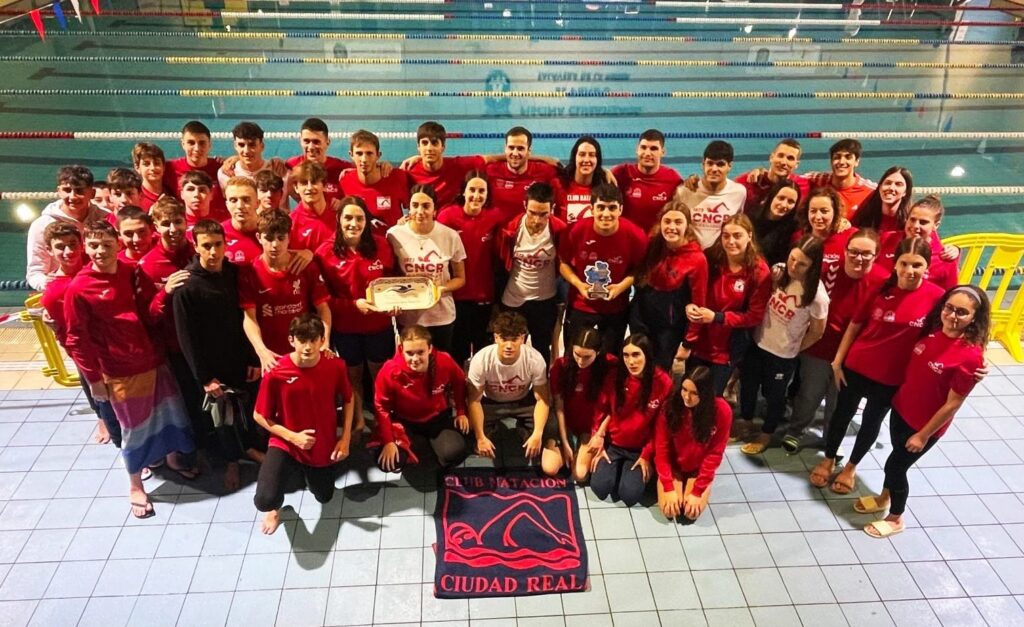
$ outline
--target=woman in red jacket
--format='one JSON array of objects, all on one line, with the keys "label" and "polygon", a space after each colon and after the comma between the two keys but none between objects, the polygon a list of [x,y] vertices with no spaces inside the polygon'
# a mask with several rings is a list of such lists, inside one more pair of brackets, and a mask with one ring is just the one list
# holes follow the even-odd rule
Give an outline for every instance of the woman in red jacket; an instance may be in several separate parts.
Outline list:
[{"label": "woman in red jacket", "polygon": [[[431,334],[424,326],[412,325],[404,328],[400,336],[401,344],[395,356],[382,367],[375,381],[376,434],[373,442],[368,443],[368,448],[374,449],[378,467],[385,472],[401,472],[406,465],[418,463],[418,457],[413,451],[413,438],[427,440],[442,469],[462,462],[469,450],[465,436],[469,431],[470,425],[466,412],[465,373],[446,352],[433,349]],[[424,449],[417,442],[416,449]]]},{"label": "woman in red jacket", "polygon": [[836,407],[827,428],[825,459],[816,466],[811,475],[811,483],[817,487],[825,487],[832,475],[838,450],[861,400],[867,398],[856,441],[848,463],[832,482],[831,491],[845,495],[854,489],[856,467],[874,444],[898,386],[902,383],[908,362],[927,315],[942,296],[941,288],[923,279],[932,257],[930,244],[920,237],[902,241],[897,249],[896,269],[875,296],[866,300],[847,328],[832,363],[835,381],[839,391]]},{"label": "woman in red jacket", "polygon": [[939,197],[932,195],[928,195],[914,203],[902,223],[902,229],[882,234],[882,238],[878,263],[884,269],[891,270],[895,262],[895,251],[900,242],[905,238],[919,237],[930,243],[933,257],[924,278],[944,289],[954,287],[958,281],[958,273],[957,260],[959,255],[949,255],[938,237],[938,229],[944,214],[944,208]]},{"label": "woman in red jacket", "polygon": [[664,515],[671,520],[680,516],[694,521],[706,508],[711,486],[728,442],[732,419],[732,411],[726,400],[715,396],[711,371],[707,367],[697,366],[690,371],[671,392],[662,413],[656,422],[654,454],[658,480],[658,504]]},{"label": "woman in red jacket", "polygon": [[647,254],[636,280],[636,292],[631,303],[629,324],[631,332],[645,333],[654,343],[655,363],[664,370],[670,371],[680,345],[685,338],[688,324],[685,309],[688,304],[705,306],[708,280],[708,263],[693,228],[689,207],[680,200],[671,200],[661,211],[651,236]]},{"label": "woman in red jacket", "polygon": [[607,415],[591,438],[589,445],[593,458],[590,487],[601,501],[610,496],[614,500],[620,500],[628,507],[638,503],[651,476],[651,468],[655,419],[672,386],[672,381],[669,375],[655,365],[651,341],[643,334],[633,334],[626,338],[621,361],[616,373],[613,391],[609,396],[606,406]]},{"label": "woman in red jacket", "polygon": [[314,253],[331,298],[329,303],[333,320],[344,321],[331,331],[331,346],[345,361],[354,398],[353,434],[361,434],[364,428],[363,407],[363,369],[368,367],[370,377],[375,377],[382,364],[394,354],[394,334],[391,319],[396,312],[382,312],[365,299],[368,284],[376,278],[392,275],[394,264],[392,249],[385,238],[374,234],[369,226],[370,216],[364,201],[355,195],[340,199],[341,209],[337,214],[337,225],[334,237],[322,243]]},{"label": "woman in red jacket", "polygon": [[604,401],[607,391],[613,383],[612,377],[618,361],[615,356],[602,352],[602,337],[596,328],[588,327],[581,330],[571,345],[571,355],[559,357],[552,365],[549,378],[553,399],[553,406],[558,420],[562,456],[566,466],[573,470],[576,481],[584,481],[588,475],[592,459],[588,445],[591,436],[605,419]]},{"label": "woman in red jacket", "polygon": [[[721,396],[733,371],[750,344],[750,331],[761,323],[771,291],[770,271],[754,241],[754,230],[750,219],[743,214],[737,214],[724,221],[721,237],[707,251],[710,273],[706,307],[692,303],[686,306],[686,312],[690,325],[686,339],[693,344],[695,363],[708,366],[713,374],[715,394]],[[685,360],[691,352],[684,347],[679,350],[678,356]]]},{"label": "woman in red jacket", "polygon": [[884,519],[870,523],[863,529],[869,535],[883,539],[904,529],[902,517],[909,494],[908,471],[943,435],[977,381],[975,373],[983,364],[990,322],[990,305],[986,293],[974,286],[964,285],[951,288],[931,311],[925,321],[923,335],[914,347],[906,372],[906,378],[893,399],[890,427],[892,450],[885,464],[885,477],[880,497],[865,496],[855,501],[854,508],[858,513],[890,512]]},{"label": "woman in red jacket", "polygon": [[851,220],[853,226],[859,228],[870,228],[882,233],[901,230],[900,225],[905,221],[913,194],[913,178],[911,172],[902,166],[892,166],[884,172],[876,189],[857,210]]}]

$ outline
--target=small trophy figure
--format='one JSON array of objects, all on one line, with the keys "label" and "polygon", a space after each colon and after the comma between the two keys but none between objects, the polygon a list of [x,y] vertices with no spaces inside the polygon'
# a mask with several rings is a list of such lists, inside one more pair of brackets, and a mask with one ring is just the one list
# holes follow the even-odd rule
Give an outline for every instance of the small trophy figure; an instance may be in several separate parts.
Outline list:
[{"label": "small trophy figure", "polygon": [[593,265],[587,266],[584,273],[588,287],[588,298],[593,300],[598,299],[606,300],[610,298],[610,294],[607,287],[612,281],[609,268],[607,262],[601,261],[596,261]]}]

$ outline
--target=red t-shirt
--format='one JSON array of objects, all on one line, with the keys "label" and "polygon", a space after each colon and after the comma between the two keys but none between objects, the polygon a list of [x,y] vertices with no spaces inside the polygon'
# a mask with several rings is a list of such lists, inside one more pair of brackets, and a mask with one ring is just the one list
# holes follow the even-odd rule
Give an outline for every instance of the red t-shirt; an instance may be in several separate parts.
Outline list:
[{"label": "red t-shirt", "polygon": [[320,215],[300,201],[291,213],[292,227],[290,233],[289,248],[293,250],[305,250],[316,251],[320,245],[326,241],[334,238],[337,230],[337,212],[328,205]]},{"label": "red t-shirt", "polygon": [[435,172],[428,172],[420,160],[407,171],[409,175],[416,184],[427,184],[432,186],[435,192],[438,206],[443,207],[454,202],[456,197],[461,193],[468,172],[475,170],[484,170],[486,163],[482,155],[468,156],[444,157],[440,168]]},{"label": "red t-shirt", "polygon": [[[944,249],[943,245],[934,231],[929,241],[932,254],[925,276],[927,280],[945,289],[950,289],[958,284],[958,275],[959,271],[957,261],[944,261],[940,256]],[[895,265],[895,252],[900,242],[907,237],[903,230],[885,232],[882,236],[879,255],[875,264],[891,272]]]},{"label": "red t-shirt", "polygon": [[164,195],[163,193],[159,194],[152,193],[144,187],[141,190],[141,194],[139,203],[139,207],[149,214],[152,205]]},{"label": "red t-shirt", "polygon": [[300,463],[308,466],[323,467],[332,465],[331,454],[337,443],[338,416],[336,409],[340,400],[347,404],[353,396],[347,373],[346,363],[340,358],[321,358],[315,366],[304,368],[296,366],[289,353],[280,358],[275,367],[263,377],[257,397],[255,411],[274,422],[296,433],[313,428],[316,441],[311,449],[303,450],[272,434],[269,439],[269,446],[283,450]]},{"label": "red t-shirt", "polygon": [[298,275],[270,269],[261,255],[247,268],[242,268],[243,277],[239,286],[239,304],[242,309],[255,309],[263,341],[270,350],[281,355],[289,353],[292,349],[288,341],[288,330],[292,319],[328,301],[330,297],[316,264],[310,264]]},{"label": "red t-shirt", "polygon": [[[559,259],[571,267],[578,278],[586,282],[597,278],[607,285],[620,282],[637,271],[646,253],[647,237],[636,225],[625,219],[620,219],[618,229],[614,234],[606,236],[600,235],[595,231],[593,218],[586,218],[573,225],[561,239],[558,246]],[[628,306],[628,290],[613,300],[586,299],[575,289],[570,289],[570,306],[582,312],[598,314],[612,314],[624,311]]]},{"label": "red t-shirt", "polygon": [[866,276],[858,280],[849,277],[844,270],[840,269],[837,275],[832,278],[831,284],[824,284],[830,299],[825,331],[822,338],[805,350],[808,355],[830,362],[834,359],[843,336],[853,317],[866,301],[872,300],[888,276],[887,272],[875,265]]},{"label": "red t-shirt", "polygon": [[510,170],[506,162],[494,162],[486,165],[490,204],[495,210],[499,211],[502,217],[502,222],[507,222],[524,211],[527,191],[532,184],[539,181],[555,185],[557,181],[557,168],[541,161],[530,160],[523,173],[516,173]]},{"label": "red t-shirt", "polygon": [[554,208],[555,215],[570,225],[583,218],[592,217],[592,192],[592,186],[580,184],[573,180],[567,183],[561,180],[555,189],[556,195],[556,204]]},{"label": "red t-shirt", "polygon": [[654,455],[658,478],[665,491],[673,491],[675,476],[686,477],[696,475],[693,491],[694,496],[700,497],[711,484],[721,463],[728,440],[732,422],[732,409],[722,397],[716,397],[714,401],[715,407],[715,424],[712,428],[709,440],[703,444],[694,438],[692,424],[692,415],[690,409],[685,409],[680,425],[675,432],[669,431],[665,411],[660,412],[656,422],[655,434]]},{"label": "red t-shirt", "polygon": [[[825,241],[823,247],[823,256],[820,279],[831,297],[833,291],[832,287],[838,278],[840,274],[844,274],[845,258],[845,250],[850,239],[857,229],[851,229],[831,235]],[[803,234],[798,232],[800,237],[794,234],[798,241]]]},{"label": "red t-shirt", "polygon": [[[715,312],[723,312],[724,323],[690,324],[686,339],[694,343],[694,353],[715,364],[725,364],[729,363],[731,335],[734,329],[752,329],[762,322],[772,287],[769,268],[763,259],[759,259],[753,271],[742,269],[738,272],[729,272],[728,267],[713,269],[709,280],[706,307]],[[748,291],[751,290],[746,310],[742,309]]]},{"label": "red t-shirt", "polygon": [[434,376],[428,387],[425,373],[414,372],[406,364],[400,348],[395,356],[383,365],[375,381],[375,410],[379,440],[384,444],[395,441],[392,425],[394,418],[406,422],[422,424],[453,406],[457,415],[466,415],[466,375],[448,353],[435,349],[432,354],[434,361]]},{"label": "red t-shirt", "polygon": [[907,364],[928,314],[944,293],[943,289],[925,280],[918,289],[910,291],[901,289],[897,286],[878,292],[874,298],[866,301],[854,317],[852,322],[863,325],[846,358],[844,366],[881,384],[893,386],[903,383]]},{"label": "red t-shirt", "polygon": [[631,375],[626,377],[623,403],[619,408],[617,394],[623,394],[623,390],[617,390],[606,396],[604,411],[610,418],[607,428],[608,444],[634,451],[641,451],[641,456],[651,462],[654,445],[654,435],[655,421],[672,387],[672,378],[660,368],[656,368],[650,395],[645,405],[638,406],[642,383],[640,379]]},{"label": "red t-shirt", "polygon": [[[323,165],[325,167],[327,174],[324,184],[324,194],[329,206],[333,200],[341,198],[344,194],[341,193],[338,182],[344,170],[353,169],[354,165],[350,162],[330,156],[327,156]],[[290,170],[292,168],[307,160],[304,155],[298,155],[287,159],[286,164]],[[290,195],[292,190],[286,189],[285,191],[286,195]]]},{"label": "red t-shirt", "polygon": [[[756,180],[751,180],[748,176],[749,173],[744,173],[735,178],[736,182],[744,186],[747,192],[746,200],[744,206],[744,213],[749,215],[763,203],[768,193],[774,185],[764,176],[762,185]],[[807,178],[801,175],[791,174],[788,178],[796,185],[799,191],[801,200],[806,199],[810,190],[810,183]]]},{"label": "red t-shirt", "polygon": [[330,239],[319,246],[315,256],[331,297],[330,304],[332,319],[339,321],[338,331],[353,334],[373,334],[392,327],[391,317],[383,313],[361,313],[355,303],[358,299],[366,298],[366,290],[372,280],[393,274],[394,260],[393,251],[384,237],[374,236],[377,252],[368,258],[345,247],[340,257],[334,253],[334,240]]},{"label": "red t-shirt", "polygon": [[806,175],[812,188],[825,187],[834,189],[843,202],[843,217],[850,221],[862,203],[877,189],[877,184],[856,174],[854,185],[841,189],[833,186],[831,172],[814,172]]},{"label": "red t-shirt", "polygon": [[163,181],[164,189],[169,193],[173,193],[175,197],[181,199],[181,189],[180,180],[183,175],[192,170],[198,170],[204,172],[211,178],[212,184],[211,189],[210,212],[207,217],[219,222],[231,218],[226,208],[225,199],[218,183],[218,173],[223,164],[221,159],[213,157],[208,158],[207,164],[201,168],[192,168],[184,157],[166,161]]},{"label": "red t-shirt", "polygon": [[238,266],[248,266],[257,258],[262,255],[263,251],[255,230],[250,233],[241,232],[233,226],[230,219],[221,223],[224,230],[225,242],[225,258]]},{"label": "red t-shirt", "polygon": [[[921,430],[946,402],[951,390],[962,396],[967,396],[977,383],[974,373],[984,364],[984,350],[982,346],[971,344],[961,338],[949,338],[940,329],[922,338],[914,345],[904,380],[893,400],[893,407],[911,428]],[[941,437],[949,427],[950,421],[936,432],[933,437]]]},{"label": "red t-shirt", "polygon": [[594,373],[594,366],[578,370],[576,383],[573,389],[567,393],[563,392],[566,381],[571,356],[560,357],[552,364],[550,372],[550,387],[552,394],[561,397],[565,416],[567,433],[579,436],[592,434],[599,428],[607,403],[605,396],[614,384],[614,379],[618,361],[614,355],[605,354],[605,376],[595,399],[589,399],[589,386]]},{"label": "red t-shirt", "polygon": [[661,166],[654,174],[643,174],[635,164],[622,163],[616,166],[612,171],[623,197],[623,216],[631,221],[647,233],[655,223],[659,213],[666,203],[672,199],[675,191],[682,180],[678,172],[669,166]]},{"label": "red t-shirt", "polygon": [[[359,181],[357,170],[351,170],[343,174],[338,183],[343,195],[353,195],[361,197],[365,202],[375,222],[374,227],[375,232],[382,235],[392,226],[396,225],[403,216],[403,207],[408,207],[410,196],[409,190],[413,182],[407,171],[395,169],[388,176],[371,185],[367,185]],[[377,224],[377,220],[384,225]]]},{"label": "red t-shirt", "polygon": [[67,326],[64,313],[64,300],[66,292],[75,276],[54,275],[47,284],[40,299],[40,304],[46,311],[53,323],[55,336],[61,345],[65,345],[66,340]]},{"label": "red t-shirt", "polygon": [[502,224],[500,213],[488,208],[474,216],[468,216],[460,205],[448,205],[437,217],[438,222],[456,231],[459,235],[467,256],[464,262],[466,273],[466,285],[453,294],[455,301],[468,301],[480,303],[489,303],[494,301],[494,273],[496,233]]},{"label": "red t-shirt", "polygon": [[156,323],[155,335],[161,340],[169,351],[176,353],[181,352],[177,336],[172,308],[168,295],[160,295],[169,276],[175,272],[184,269],[191,261],[195,255],[195,251],[191,243],[186,240],[176,250],[167,250],[160,241],[137,263],[138,269],[142,276],[152,284],[157,293],[159,298],[163,300],[162,313]]}]

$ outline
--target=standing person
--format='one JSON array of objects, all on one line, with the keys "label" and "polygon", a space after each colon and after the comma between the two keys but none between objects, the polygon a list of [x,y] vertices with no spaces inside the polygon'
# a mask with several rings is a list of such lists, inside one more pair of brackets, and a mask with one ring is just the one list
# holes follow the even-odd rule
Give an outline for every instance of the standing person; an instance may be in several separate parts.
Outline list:
[{"label": "standing person", "polygon": [[327,171],[320,163],[308,160],[300,163],[291,170],[290,181],[300,201],[290,215],[292,222],[292,230],[290,234],[290,244],[297,249],[314,251],[323,243],[331,238],[335,231],[337,222],[337,214],[334,207],[328,202],[325,190]]},{"label": "standing person", "polygon": [[806,432],[824,399],[824,424],[828,425],[834,411],[838,394],[831,365],[846,329],[859,308],[873,297],[890,274],[874,263],[880,242],[877,232],[870,229],[858,229],[851,235],[844,253],[844,263],[834,282],[825,285],[830,301],[823,337],[799,354],[800,385],[793,403],[792,415],[782,441],[783,450],[792,454],[799,450]]},{"label": "standing person", "polygon": [[798,238],[807,235],[812,235],[823,241],[822,280],[827,290],[830,290],[837,279],[843,265],[845,247],[854,231],[848,228],[840,232],[842,221],[842,199],[835,190],[825,187],[812,190],[808,196],[806,202],[798,212],[797,221],[798,229],[794,237]]},{"label": "standing person", "polygon": [[210,210],[212,218],[221,221],[229,218],[220,187],[213,184],[217,179],[219,171],[223,164],[222,160],[209,154],[212,147],[211,133],[208,127],[200,121],[192,120],[184,125],[181,132],[181,147],[185,156],[166,162],[163,183],[164,189],[185,200],[181,195],[184,176],[190,172],[202,172],[208,178],[210,190]]},{"label": "standing person", "polygon": [[279,210],[272,210],[259,216],[257,228],[263,252],[246,270],[240,289],[240,303],[245,315],[243,328],[261,362],[264,373],[270,370],[289,349],[288,329],[292,318],[305,312],[317,311],[320,321],[329,331],[331,327],[331,311],[328,304],[330,297],[316,265],[310,265],[297,275],[288,272],[292,254],[288,249],[291,221],[287,214]]},{"label": "standing person", "polygon": [[384,233],[387,229],[396,225],[403,216],[403,207],[410,207],[411,187],[414,183],[407,171],[399,169],[389,170],[387,174],[378,166],[382,154],[378,137],[369,131],[359,130],[350,136],[350,155],[355,164],[355,168],[343,173],[338,183],[342,194],[359,196],[364,200],[374,220],[373,227],[378,233]]},{"label": "standing person", "polygon": [[525,211],[504,226],[499,233],[498,253],[508,274],[501,300],[504,308],[521,313],[527,321],[531,345],[540,352],[546,363],[550,363],[551,351],[558,314],[558,246],[568,226],[553,214],[554,191],[548,183],[539,182],[531,185],[527,192]]},{"label": "standing person", "polygon": [[331,346],[347,363],[349,380],[353,388],[354,418],[353,431],[358,438],[366,425],[363,415],[364,389],[364,371],[368,369],[370,378],[375,378],[382,365],[393,355],[395,345],[393,323],[394,312],[382,311],[366,300],[367,288],[374,279],[393,275],[394,257],[386,239],[373,233],[370,224],[370,215],[363,200],[353,195],[340,198],[341,207],[334,237],[320,245],[316,252],[317,263],[330,294],[331,319],[338,321],[331,331]]},{"label": "standing person", "polygon": [[877,187],[860,206],[850,220],[854,227],[863,228],[871,228],[883,234],[892,231],[900,231],[900,224],[905,222],[913,196],[913,177],[909,170],[901,166],[892,166],[884,172],[880,182]]},{"label": "standing person", "polygon": [[450,205],[441,210],[436,221],[454,230],[459,236],[467,255],[464,264],[466,275],[466,284],[454,293],[456,312],[453,331],[452,357],[460,364],[465,364],[473,352],[482,348],[491,342],[486,326],[491,316],[495,298],[495,265],[497,232],[502,225],[500,214],[487,206],[488,190],[486,176],[482,171],[473,170],[466,175],[461,194],[455,198],[459,204]]},{"label": "standing person", "polygon": [[224,193],[230,219],[222,222],[225,240],[225,253],[228,260],[240,266],[250,266],[254,260],[262,254],[262,248],[257,233],[257,226],[259,210],[258,192],[255,182],[250,178],[239,176],[229,178],[224,184]]},{"label": "standing person", "polygon": [[93,173],[82,165],[62,166],[57,173],[57,200],[47,205],[38,217],[30,225],[27,237],[27,258],[26,279],[32,289],[42,291],[59,266],[51,254],[43,236],[46,227],[53,222],[60,221],[71,223],[81,232],[85,225],[108,216],[109,212],[91,203],[95,193]]},{"label": "standing person", "polygon": [[469,179],[469,173],[483,171],[487,164],[495,160],[492,156],[473,155],[445,157],[447,134],[444,126],[434,121],[426,121],[417,127],[417,144],[418,158],[407,159],[402,165],[412,179],[414,184],[429,185],[434,189],[440,207],[446,207],[455,202],[460,190],[464,191],[464,183]]},{"label": "standing person", "polygon": [[746,198],[746,187],[728,178],[734,158],[733,147],[727,142],[717,140],[709,143],[705,148],[702,163],[703,173],[693,190],[685,185],[679,186],[674,197],[690,207],[695,232],[703,250],[713,245],[721,233],[722,226],[727,219],[742,212]]},{"label": "standing person", "polygon": [[261,170],[252,177],[257,189],[258,206],[257,213],[262,213],[266,211],[281,207],[285,194],[284,178],[269,170]]},{"label": "standing person", "polygon": [[636,225],[646,234],[655,223],[656,217],[666,202],[670,200],[682,179],[675,169],[661,164],[666,154],[666,143],[664,133],[655,129],[648,129],[641,134],[636,149],[636,164],[621,163],[612,169],[612,174],[620,190],[623,206],[622,215]]},{"label": "standing person", "polygon": [[154,246],[154,231],[152,218],[137,206],[129,205],[119,209],[116,214],[116,221],[115,225],[118,231],[121,248],[118,255],[120,261],[134,265],[138,263]]},{"label": "standing person", "polygon": [[957,412],[976,384],[975,372],[984,365],[984,350],[988,340],[991,307],[986,293],[974,286],[964,285],[949,289],[926,318],[922,336],[915,346],[907,368],[906,377],[893,399],[890,432],[892,450],[884,466],[885,474],[882,494],[878,497],[862,497],[855,502],[854,510],[866,514],[889,510],[886,518],[868,524],[864,529],[872,537],[883,538],[901,532],[904,527],[902,517],[909,494],[908,471],[945,433]]},{"label": "standing person", "polygon": [[588,444],[592,458],[590,486],[595,495],[602,500],[609,497],[630,507],[638,503],[652,475],[655,421],[672,387],[671,377],[655,365],[652,345],[644,334],[631,334],[625,341],[616,373],[613,391],[607,395],[606,416],[593,434]]},{"label": "standing person", "polygon": [[677,352],[687,333],[688,323],[686,308],[691,302],[702,307],[706,302],[708,279],[708,264],[690,219],[690,208],[677,199],[666,204],[660,213],[658,222],[651,236],[643,266],[638,274],[636,292],[630,307],[630,331],[646,334],[653,343],[655,364],[670,373]]},{"label": "standing person", "polygon": [[143,275],[152,283],[163,283],[173,273],[186,267],[192,260],[196,252],[192,244],[186,237],[186,224],[184,203],[172,196],[163,196],[152,207],[149,215],[152,220],[157,236],[156,244],[139,261],[138,266]]},{"label": "standing person", "polygon": [[[230,491],[238,489],[240,482],[238,462],[244,458],[261,462],[266,448],[265,435],[257,431],[250,420],[260,375],[260,362],[243,331],[243,313],[239,299],[239,267],[228,260],[223,226],[212,220],[201,220],[193,230],[198,255],[187,265],[188,279],[174,294],[173,303],[174,334],[195,385],[216,402],[227,395],[236,395],[245,409],[245,416],[234,416],[231,425],[214,426],[220,453],[227,462],[224,480],[225,488]],[[172,199],[162,199],[158,205]]]},{"label": "standing person", "polygon": [[186,207],[186,221],[189,235],[193,226],[201,219],[209,218],[221,221],[229,219],[230,215],[225,211],[223,215],[215,214],[211,209],[213,181],[204,171],[190,171],[183,174],[180,183],[180,190],[177,194]]},{"label": "standing person", "polygon": [[713,376],[709,368],[697,365],[685,375],[669,394],[664,410],[658,416],[655,429],[654,460],[657,473],[658,506],[667,519],[683,517],[690,520],[696,520],[706,508],[712,484],[728,443],[732,419],[732,409],[724,399],[715,396]]},{"label": "standing person", "polygon": [[[144,142],[140,142],[133,147],[132,154],[133,167],[142,178],[141,195],[139,206],[145,211],[149,212],[153,204],[162,197],[168,194],[170,188],[165,188],[163,179],[166,160],[163,150],[155,144]],[[169,195],[174,196],[171,192]]]},{"label": "standing person", "polygon": [[[321,118],[311,117],[303,121],[300,130],[300,145],[301,153],[288,159],[286,163],[288,168],[293,169],[304,161],[313,161],[324,167],[326,173],[323,192],[329,205],[333,206],[335,201],[343,195],[339,187],[339,181],[343,171],[355,168],[351,162],[334,157],[327,154],[331,141],[327,124]],[[301,200],[298,192],[290,185],[284,188],[291,197],[297,200]]]},{"label": "standing person", "polygon": [[[528,328],[526,322],[521,315],[513,312],[499,312],[491,321],[494,343],[477,352],[471,360],[467,375],[467,411],[476,441],[476,454],[494,459],[497,452],[489,433],[493,434],[500,419],[504,417],[515,417],[517,430],[523,441],[524,456],[528,459],[540,457],[542,471],[553,476],[559,472],[564,463],[559,452],[557,426],[550,418],[551,397],[547,374],[547,366],[536,349],[525,345]],[[513,455],[506,452],[506,460]]]},{"label": "standing person", "polygon": [[434,305],[425,310],[404,312],[398,318],[401,327],[417,324],[427,327],[431,332],[433,343],[438,349],[447,352],[451,351],[456,310],[452,294],[466,284],[465,260],[467,255],[459,235],[452,229],[435,221],[436,205],[433,190],[428,186],[414,185],[411,189],[409,218],[405,223],[388,228],[387,239],[395,255],[397,268],[404,276],[423,276],[431,279],[440,292],[440,297]]},{"label": "standing person", "polygon": [[91,263],[80,271],[65,293],[64,313],[67,324],[66,347],[88,383],[94,399],[111,403],[122,432],[122,455],[130,480],[129,494],[132,514],[139,519],[154,516],[154,508],[142,484],[141,472],[147,466],[165,459],[169,468],[181,472],[185,467],[179,455],[191,453],[194,449],[189,421],[173,376],[167,366],[159,346],[153,343],[143,322],[143,304],[136,299],[136,268],[117,261],[117,233],[104,219],[90,224],[83,233],[86,250]]},{"label": "standing person", "polygon": [[107,188],[109,192],[108,209],[115,214],[125,207],[130,206],[138,207],[147,213],[141,206],[143,181],[141,175],[132,169],[124,168],[112,168],[107,175]]},{"label": "standing person", "polygon": [[[770,272],[753,239],[753,227],[749,218],[741,213],[725,221],[720,240],[708,250],[709,276],[706,307],[692,303],[685,308],[690,325],[686,339],[693,344],[692,353],[696,363],[710,367],[713,375],[716,395],[722,395],[731,376],[749,345],[751,330],[762,322],[771,290]],[[679,352],[679,357],[686,360],[691,354],[684,347]]]},{"label": "standing person", "polygon": [[424,326],[412,325],[402,330],[398,352],[382,367],[375,380],[376,443],[370,443],[378,468],[386,472],[402,472],[407,465],[418,463],[428,444],[442,469],[461,463],[470,452],[466,437],[470,431],[470,422],[467,416],[465,374],[451,356],[433,348],[430,333]]},{"label": "standing person", "polygon": [[606,416],[605,409],[605,396],[614,383],[612,378],[618,363],[617,357],[602,350],[602,337],[595,328],[583,328],[571,344],[570,354],[556,359],[550,368],[550,380],[554,409],[558,422],[561,455],[565,466],[571,470],[575,479],[581,482],[589,476],[592,457],[588,445],[592,434],[596,432]]},{"label": "standing person", "polygon": [[772,189],[782,181],[788,179],[795,185],[799,195],[804,197],[810,190],[810,185],[806,178],[796,173],[800,163],[802,148],[798,140],[787,138],[779,141],[769,156],[769,168],[756,168],[737,177],[736,182],[744,186],[747,194],[744,209],[745,213],[752,216],[756,209],[764,204],[765,200],[771,196]]},{"label": "standing person", "polygon": [[927,315],[942,295],[943,290],[936,285],[923,280],[932,256],[927,240],[912,238],[902,241],[897,250],[896,268],[875,297],[865,302],[847,328],[831,365],[839,392],[836,408],[828,425],[825,458],[812,470],[811,483],[817,487],[824,487],[832,476],[839,448],[861,400],[867,398],[856,441],[848,463],[832,481],[831,490],[838,494],[846,494],[854,489],[856,467],[876,440],[894,394],[904,378],[907,364]]},{"label": "standing person", "polygon": [[578,221],[559,242],[560,275],[575,289],[569,293],[563,337],[566,344],[585,327],[596,326],[602,334],[604,351],[616,354],[621,346],[628,321],[629,292],[634,282],[634,276],[642,264],[647,245],[647,237],[636,225],[623,218],[622,196],[618,188],[605,183],[594,186],[592,199],[593,217]]},{"label": "standing person", "polygon": [[751,434],[753,427],[752,421],[760,389],[767,401],[766,415],[760,434],[740,449],[747,455],[758,455],[766,449],[785,413],[787,389],[798,364],[797,355],[818,341],[824,333],[830,299],[820,281],[822,241],[813,235],[805,235],[792,246],[785,267],[778,280],[773,282],[773,289],[767,305],[767,313],[753,335],[753,343],[746,354],[741,374],[740,401],[741,419],[737,425],[737,434]]},{"label": "standing person", "polygon": [[831,172],[811,172],[806,175],[811,187],[827,187],[833,189],[842,200],[843,213],[841,217],[849,220],[877,187],[875,183],[859,175],[856,170],[859,165],[863,147],[857,139],[845,138],[834,143],[829,149]]},{"label": "standing person", "polygon": [[948,261],[945,255],[946,251],[937,235],[944,213],[944,208],[940,199],[933,195],[928,195],[914,203],[910,208],[902,230],[886,233],[882,236],[881,249],[878,264],[886,269],[891,269],[894,263],[896,250],[900,242],[905,238],[921,238],[928,242],[932,251],[932,260],[927,269],[925,279],[947,290],[956,285],[959,272],[956,260],[959,254]]},{"label": "standing person", "polygon": [[507,131],[505,141],[504,162],[496,161],[487,164],[486,169],[490,193],[491,205],[502,217],[502,222],[507,222],[521,213],[525,205],[527,189],[536,182],[543,182],[553,185],[557,182],[557,170],[549,158],[532,158],[532,147],[533,135],[529,130],[521,126],[515,126]]},{"label": "standing person", "polygon": [[754,226],[756,241],[770,267],[776,264],[785,262],[797,228],[796,209],[800,204],[803,195],[797,183],[787,178],[783,178],[771,186],[763,196],[763,202],[746,210]]},{"label": "standing person", "polygon": [[569,162],[558,182],[554,207],[556,217],[570,225],[581,219],[591,217],[591,201],[593,185],[605,181],[607,177],[604,170],[600,143],[593,136],[583,135],[575,142],[570,152]]},{"label": "standing person", "polygon": [[[262,533],[269,535],[275,532],[280,523],[280,513],[288,480],[293,473],[299,472],[304,476],[305,484],[319,503],[330,502],[335,490],[334,464],[349,457],[353,407],[351,390],[344,359],[324,356],[323,349],[326,343],[327,326],[315,315],[307,312],[291,320],[288,331],[288,340],[294,350],[278,359],[277,363],[264,377],[261,383],[254,413],[254,420],[270,434],[269,446],[258,476],[254,502],[257,510],[265,513],[262,523]],[[336,407],[339,402],[343,403],[341,425]]]},{"label": "standing person", "polygon": [[[227,186],[233,177],[245,177],[251,179],[260,171],[269,170],[283,177],[285,187],[290,187],[288,167],[281,158],[265,159],[263,155],[265,147],[263,129],[257,124],[245,121],[238,124],[232,129],[234,156],[226,159],[217,174],[217,180],[222,190],[226,193]],[[287,198],[283,196],[276,207],[288,211],[288,206]]]}]

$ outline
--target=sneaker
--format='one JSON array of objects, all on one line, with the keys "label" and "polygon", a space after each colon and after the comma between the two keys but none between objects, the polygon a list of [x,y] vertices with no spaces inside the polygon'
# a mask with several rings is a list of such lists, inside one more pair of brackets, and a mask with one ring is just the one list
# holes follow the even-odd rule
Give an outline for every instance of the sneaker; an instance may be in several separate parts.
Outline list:
[{"label": "sneaker", "polygon": [[788,435],[783,438],[782,443],[782,448],[789,454],[796,454],[799,450],[799,440],[795,437],[791,435]]}]

